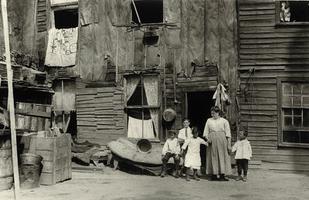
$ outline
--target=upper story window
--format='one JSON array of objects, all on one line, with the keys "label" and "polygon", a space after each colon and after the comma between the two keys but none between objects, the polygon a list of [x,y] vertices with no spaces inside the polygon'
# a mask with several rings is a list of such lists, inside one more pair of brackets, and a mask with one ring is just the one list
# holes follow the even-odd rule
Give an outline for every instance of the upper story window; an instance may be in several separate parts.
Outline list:
[{"label": "upper story window", "polygon": [[78,27],[78,10],[76,7],[75,9],[71,9],[55,10],[54,12],[54,16],[55,28],[59,29],[68,28],[73,28]]},{"label": "upper story window", "polygon": [[292,0],[288,1],[277,1],[276,8],[277,25],[278,24],[299,25],[302,24],[309,24],[309,1],[301,1]]},{"label": "upper story window", "polygon": [[[135,8],[132,2],[131,4],[132,16],[132,21],[136,23],[139,23],[138,17],[136,13],[137,10],[141,23],[162,23],[163,21],[163,0],[134,0]],[[136,11],[135,9],[136,7]]]}]

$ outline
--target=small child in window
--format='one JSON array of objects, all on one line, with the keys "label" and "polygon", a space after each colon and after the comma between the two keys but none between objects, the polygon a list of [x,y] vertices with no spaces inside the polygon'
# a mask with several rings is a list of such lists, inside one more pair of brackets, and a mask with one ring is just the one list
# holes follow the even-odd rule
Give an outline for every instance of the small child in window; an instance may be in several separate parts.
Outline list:
[{"label": "small child in window", "polygon": [[199,133],[197,127],[193,127],[192,130],[193,137],[186,140],[182,147],[182,151],[184,151],[188,147],[187,152],[185,159],[185,167],[187,168],[186,173],[186,180],[189,181],[190,181],[189,176],[189,170],[192,169],[193,169],[193,178],[198,181],[199,181],[199,178],[197,176],[197,170],[199,170],[201,165],[200,148],[200,146],[201,144],[208,145],[206,141],[205,141],[199,137],[198,136]]},{"label": "small child in window", "polygon": [[180,146],[178,140],[176,136],[176,132],[171,130],[167,133],[169,134],[169,138],[166,141],[163,147],[162,152],[162,168],[161,177],[163,177],[166,175],[167,165],[168,162],[171,157],[173,157],[175,165],[176,170],[176,174],[175,177],[178,178],[179,178],[179,171],[180,153]]},{"label": "small child in window", "polygon": [[[239,134],[239,140],[234,144],[232,148],[232,152],[236,152],[235,157],[237,168],[238,176],[236,179],[236,181],[238,181],[242,179],[245,183],[247,181],[248,163],[250,159],[252,156],[252,151],[250,143],[247,139],[248,134],[247,131],[243,130],[240,130],[238,136]],[[241,177],[242,173],[242,172],[243,170],[243,177]]]}]

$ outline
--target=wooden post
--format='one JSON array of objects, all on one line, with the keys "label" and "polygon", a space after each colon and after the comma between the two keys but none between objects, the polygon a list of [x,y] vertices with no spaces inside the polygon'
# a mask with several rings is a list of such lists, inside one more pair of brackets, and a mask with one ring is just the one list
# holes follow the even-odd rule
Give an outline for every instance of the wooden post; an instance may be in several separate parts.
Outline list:
[{"label": "wooden post", "polygon": [[[65,113],[64,109],[65,111],[64,106],[64,82],[62,78],[61,83],[61,101],[62,113],[61,111],[62,115],[62,130],[64,130],[65,124]],[[59,126],[58,128],[60,128]]]},{"label": "wooden post", "polygon": [[9,40],[8,18],[7,13],[7,0],[1,0],[2,17],[3,25],[4,36],[5,48],[6,63],[7,73],[8,95],[8,105],[10,117],[10,123],[12,150],[13,171],[14,179],[14,192],[15,198],[16,200],[20,199],[20,184],[18,167],[17,150],[16,134],[15,125],[15,112],[14,105],[13,84],[13,75],[11,67],[10,47]]},{"label": "wooden post", "polygon": [[117,27],[116,29],[117,33],[116,34],[116,41],[117,39],[116,44],[116,59],[115,74],[115,81],[117,84],[118,80],[118,64],[119,50],[119,32]]}]

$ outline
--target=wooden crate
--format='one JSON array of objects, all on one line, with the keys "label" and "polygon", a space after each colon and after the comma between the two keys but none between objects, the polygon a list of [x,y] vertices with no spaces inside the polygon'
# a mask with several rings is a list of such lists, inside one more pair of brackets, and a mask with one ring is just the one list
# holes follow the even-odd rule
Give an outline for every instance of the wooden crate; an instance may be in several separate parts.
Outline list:
[{"label": "wooden crate", "polygon": [[27,136],[23,137],[21,143],[24,147],[23,153],[32,153],[43,156],[43,162],[42,160],[43,167],[40,180],[40,184],[45,185],[52,185],[65,180],[71,179],[72,175],[71,150],[71,134],[64,134],[59,137],[46,137]]}]

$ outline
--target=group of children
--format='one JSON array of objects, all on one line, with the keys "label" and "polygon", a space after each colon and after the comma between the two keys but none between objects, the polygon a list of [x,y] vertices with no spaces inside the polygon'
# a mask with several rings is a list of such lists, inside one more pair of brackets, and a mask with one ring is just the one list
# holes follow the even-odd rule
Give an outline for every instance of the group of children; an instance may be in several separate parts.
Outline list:
[{"label": "group of children", "polygon": [[[190,123],[189,119],[184,119],[183,123],[183,127],[177,135],[176,132],[171,130],[168,132],[169,136],[164,145],[162,151],[162,168],[161,177],[165,177],[167,169],[167,164],[170,158],[174,158],[175,170],[175,177],[179,178],[183,171],[185,171],[187,181],[190,181],[189,174],[191,169],[193,172],[193,179],[198,181],[200,180],[197,175],[197,171],[200,170],[201,165],[200,148],[201,143],[206,146],[211,145],[211,142],[198,137],[199,133],[197,127],[190,128]],[[252,156],[252,152],[251,148],[250,143],[247,139],[247,132],[243,130],[240,130],[238,136],[239,134],[239,140],[233,145],[232,149],[232,153],[235,153],[235,157],[236,161],[238,176],[236,178],[237,182],[239,180],[247,181],[248,162]],[[185,165],[180,166],[181,157],[183,160]],[[243,171],[243,177],[241,176]]]}]

